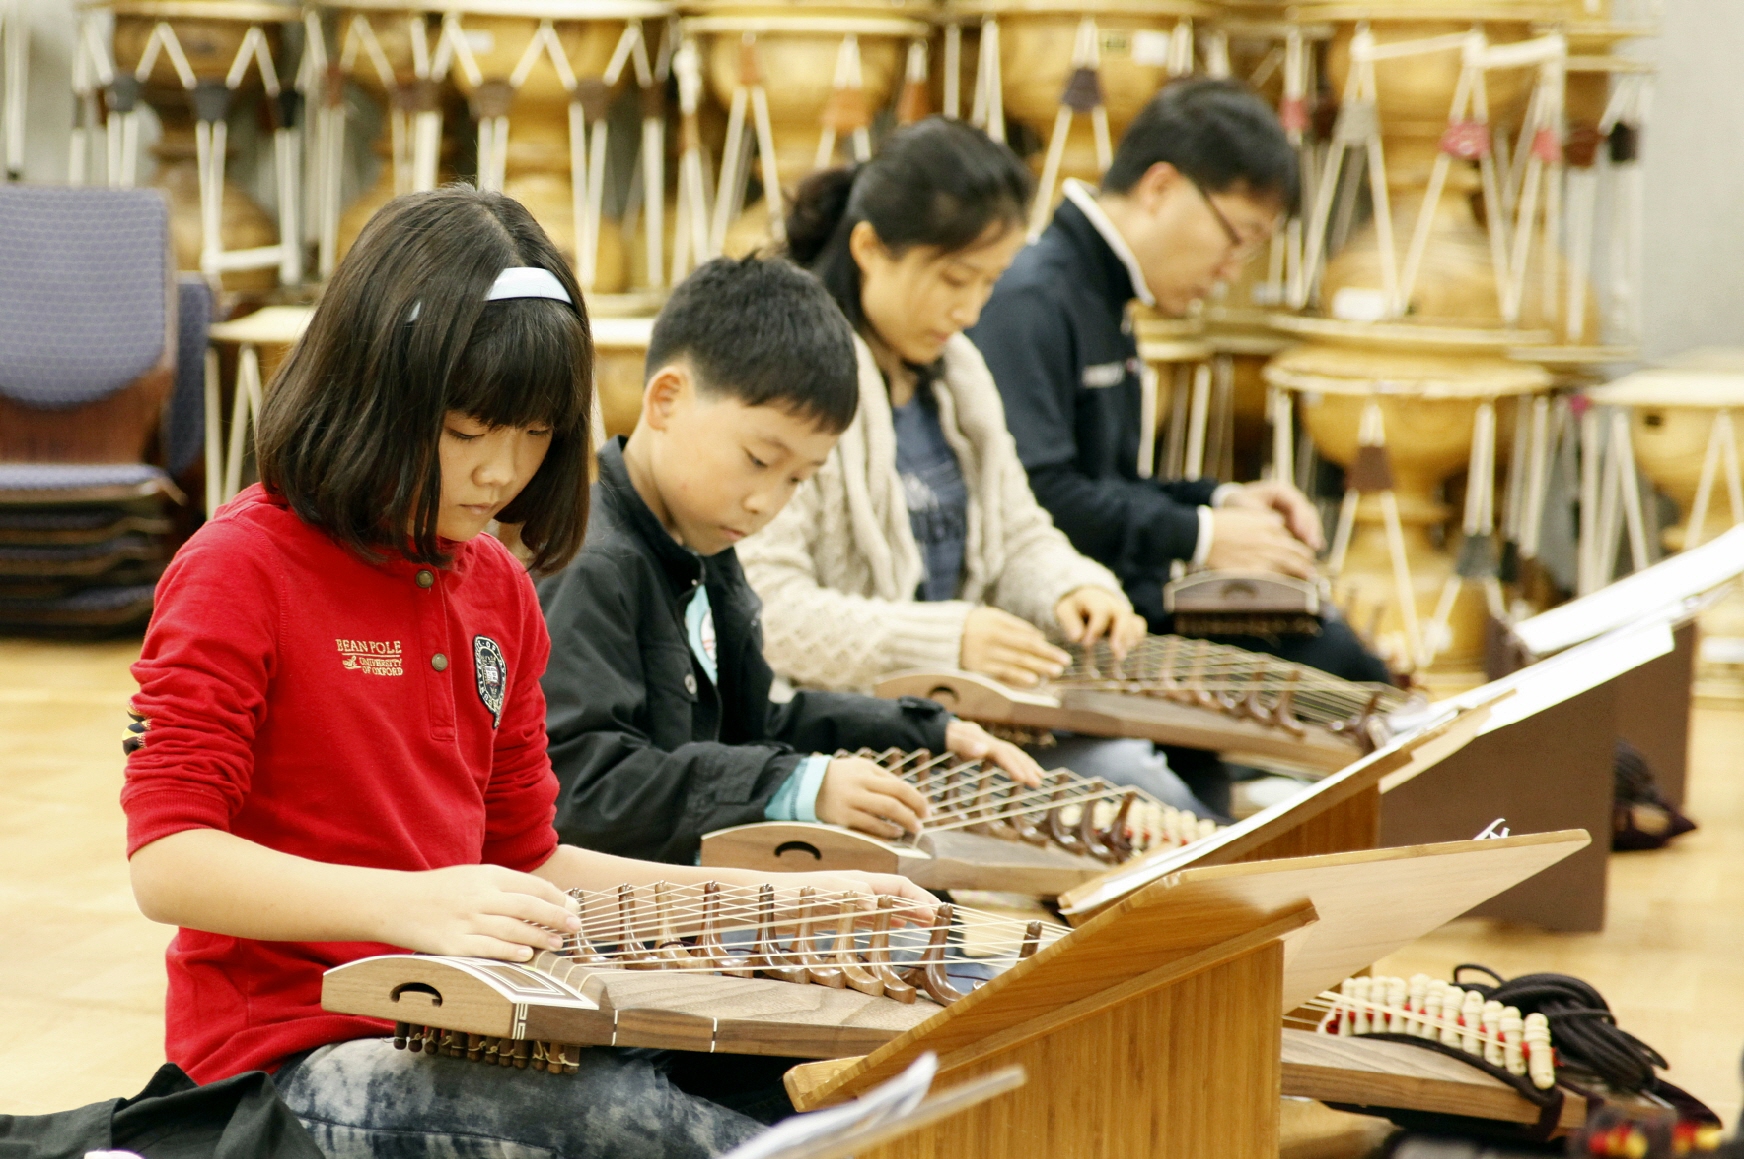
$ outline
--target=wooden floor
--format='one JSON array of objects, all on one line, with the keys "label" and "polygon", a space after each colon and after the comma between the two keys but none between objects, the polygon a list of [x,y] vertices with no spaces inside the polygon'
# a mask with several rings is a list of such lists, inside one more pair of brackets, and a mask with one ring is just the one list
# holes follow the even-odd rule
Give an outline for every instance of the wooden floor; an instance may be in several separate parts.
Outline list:
[{"label": "wooden floor", "polygon": [[[145,921],[132,904],[122,852],[121,748],[136,642],[84,645],[0,641],[0,941],[0,1024],[7,1028],[0,1054],[0,1113],[41,1113],[137,1092],[161,1061],[162,952],[171,931]],[[1553,969],[1586,978],[1609,998],[1623,1025],[1661,1050],[1673,1064],[1669,1076],[1707,1101],[1733,1125],[1739,1114],[1738,1059],[1744,1044],[1744,710],[1698,709],[1689,808],[1704,827],[1666,851],[1613,857],[1610,918],[1602,935],[1550,935],[1475,921],[1457,922],[1376,965],[1380,972],[1405,975],[1419,971],[1443,976],[1458,962],[1478,961],[1510,974]]]}]

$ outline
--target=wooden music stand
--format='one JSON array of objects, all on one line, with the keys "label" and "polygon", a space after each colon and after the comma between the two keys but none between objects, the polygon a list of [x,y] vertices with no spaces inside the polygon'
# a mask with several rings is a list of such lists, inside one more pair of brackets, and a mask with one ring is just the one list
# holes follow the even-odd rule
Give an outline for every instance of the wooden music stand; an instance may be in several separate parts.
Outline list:
[{"label": "wooden music stand", "polygon": [[1738,528],[1593,592],[1503,630],[1488,660],[1488,674],[1492,680],[1631,623],[1647,611],[1681,607],[1671,652],[1617,678],[1614,723],[1615,734],[1635,745],[1647,758],[1660,791],[1672,805],[1683,806],[1688,767],[1688,739],[1697,654],[1694,617],[1702,608],[1701,598],[1744,575],[1744,528]]},{"label": "wooden music stand", "polygon": [[1382,780],[1381,844],[1403,846],[1473,835],[1499,819],[1515,830],[1537,831],[1577,827],[1608,836],[1540,877],[1485,902],[1474,914],[1556,930],[1589,931],[1604,928],[1606,869],[1614,803],[1614,725],[1622,682],[1641,667],[1675,652],[1670,625],[1682,614],[1675,610],[1649,616],[1454,699],[1454,703],[1511,689],[1515,697],[1500,705],[1472,743],[1431,768]]},{"label": "wooden music stand", "polygon": [[1509,694],[1499,691],[1494,701],[1477,698],[1433,712],[1421,725],[1335,774],[1310,785],[1296,795],[1192,845],[1158,851],[1109,870],[1058,897],[1059,911],[1071,922],[1079,925],[1111,902],[1166,875],[1190,868],[1370,849],[1380,846],[1382,783],[1413,776],[1465,747],[1488,719],[1492,705]]},{"label": "wooden music stand", "polygon": [[1031,1154],[1068,1158],[1215,1155],[1229,1159],[1276,1159],[1280,1080],[1279,1031],[1282,1015],[1378,958],[1565,857],[1588,842],[1583,833],[1558,833],[1193,869],[1170,875],[1107,907],[1077,930],[867,1056],[794,1068],[786,1083],[796,1106],[806,1110],[848,1098],[893,1075],[923,1050],[940,1054],[939,1075],[962,1079],[1021,1063],[1034,1080],[1027,1096],[998,1109],[978,1108],[861,1156],[950,1156],[956,1159]]},{"label": "wooden music stand", "polygon": [[797,1146],[772,1148],[757,1146],[763,1140],[758,1136],[721,1159],[818,1159],[845,1159],[869,1149],[893,1142],[1021,1086],[1028,1080],[1022,1066],[1012,1066],[930,1095],[907,1113],[863,1125],[853,1125],[807,1141]]}]

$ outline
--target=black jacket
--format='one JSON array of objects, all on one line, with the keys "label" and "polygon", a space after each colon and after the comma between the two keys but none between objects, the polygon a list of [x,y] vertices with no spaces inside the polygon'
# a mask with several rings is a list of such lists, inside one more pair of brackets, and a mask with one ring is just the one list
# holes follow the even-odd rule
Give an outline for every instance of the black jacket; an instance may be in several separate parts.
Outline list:
[{"label": "black jacket", "polygon": [[996,287],[970,335],[984,357],[1002,395],[1009,425],[1036,497],[1078,550],[1106,565],[1118,575],[1135,607],[1156,625],[1163,619],[1161,591],[1173,559],[1191,559],[1198,541],[1198,506],[1209,502],[1217,480],[1162,482],[1139,477],[1137,465],[1141,428],[1141,364],[1127,309],[1135,291],[1127,268],[1077,206],[1065,200],[1038,242],[1022,251]]},{"label": "black jacket", "polygon": [[[732,549],[704,558],[676,543],[633,489],[623,462],[620,441],[602,448],[586,546],[570,565],[538,586],[552,640],[552,653],[545,677],[550,755],[560,786],[555,825],[563,841],[614,854],[675,863],[694,862],[704,832],[763,819],[766,804],[807,753],[865,746],[942,749],[949,713],[931,700],[886,701],[855,694],[802,691],[785,705],[770,702],[771,671],[762,655],[761,607]],[[718,690],[691,654],[683,611],[699,582],[707,585],[717,642]]]}]

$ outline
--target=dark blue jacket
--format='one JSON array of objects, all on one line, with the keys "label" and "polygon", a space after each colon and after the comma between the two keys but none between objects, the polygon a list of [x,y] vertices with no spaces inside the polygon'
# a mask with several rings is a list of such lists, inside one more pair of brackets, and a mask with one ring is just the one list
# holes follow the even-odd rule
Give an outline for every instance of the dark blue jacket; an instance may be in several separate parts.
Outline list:
[{"label": "dark blue jacket", "polygon": [[1135,293],[1128,269],[1077,206],[1066,200],[1041,238],[1021,252],[997,285],[970,337],[981,351],[1003,397],[1007,418],[1035,495],[1078,550],[1108,566],[1120,578],[1136,610],[1157,626],[1163,619],[1161,585],[1168,580],[1171,560],[1192,559],[1200,532],[1196,507],[1208,503],[1217,480],[1160,482],[1138,475],[1141,427],[1141,363],[1127,308]]}]

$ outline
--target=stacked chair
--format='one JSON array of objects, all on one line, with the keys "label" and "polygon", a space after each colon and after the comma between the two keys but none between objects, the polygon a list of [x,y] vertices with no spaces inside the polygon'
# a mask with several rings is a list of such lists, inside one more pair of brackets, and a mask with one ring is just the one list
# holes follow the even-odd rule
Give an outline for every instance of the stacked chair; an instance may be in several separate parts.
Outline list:
[{"label": "stacked chair", "polygon": [[137,626],[149,616],[155,582],[169,558],[182,491],[158,461],[183,470],[192,464],[202,437],[201,374],[210,296],[202,283],[179,285],[174,270],[167,204],[156,191],[0,186],[0,632],[99,632]]}]

